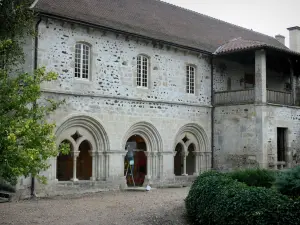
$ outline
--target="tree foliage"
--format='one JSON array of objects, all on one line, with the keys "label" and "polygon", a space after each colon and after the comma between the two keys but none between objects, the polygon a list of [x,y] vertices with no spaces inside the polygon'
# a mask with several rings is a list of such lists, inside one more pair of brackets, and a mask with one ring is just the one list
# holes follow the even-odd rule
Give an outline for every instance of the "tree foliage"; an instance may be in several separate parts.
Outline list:
[{"label": "tree foliage", "polygon": [[[14,69],[22,67],[24,53],[22,50],[22,40],[34,34],[34,23],[35,19],[34,14],[29,8],[33,0],[0,0],[0,101],[0,177],[11,183],[16,183],[18,176],[36,176],[45,182],[45,178],[39,176],[39,173],[49,167],[47,160],[51,157],[57,156],[58,152],[55,142],[54,130],[55,124],[49,123],[47,119],[49,115],[57,109],[63,102],[44,98],[40,88],[41,83],[57,79],[58,74],[51,72],[46,72],[46,68],[42,67],[37,69],[31,74]],[[65,145],[62,145],[60,151],[67,153],[69,148]]]}]

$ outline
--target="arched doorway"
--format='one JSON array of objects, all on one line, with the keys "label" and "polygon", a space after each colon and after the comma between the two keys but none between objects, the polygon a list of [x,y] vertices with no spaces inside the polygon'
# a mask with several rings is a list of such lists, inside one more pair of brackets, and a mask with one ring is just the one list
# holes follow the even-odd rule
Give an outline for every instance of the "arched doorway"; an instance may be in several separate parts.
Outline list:
[{"label": "arched doorway", "polygon": [[78,180],[90,180],[90,179],[92,176],[92,158],[90,154],[91,147],[90,143],[86,140],[79,145],[79,155],[77,159],[77,176]]},{"label": "arched doorway", "polygon": [[188,154],[186,158],[186,173],[189,175],[193,175],[195,172],[195,156],[194,154],[195,150],[195,146],[194,144],[190,144],[188,148]]},{"label": "arched doorway", "polygon": [[[145,141],[141,136],[137,135],[133,135],[127,140],[126,145],[126,149],[127,153],[125,157],[124,164],[124,177],[126,174],[127,185],[132,187],[135,183],[136,186],[142,186],[144,182],[145,178],[147,174],[147,157],[145,153],[147,149]],[[130,165],[130,162],[133,158],[133,165]],[[133,175],[134,182],[133,183],[132,176]],[[130,168],[131,166],[132,170],[131,172]]]},{"label": "arched doorway", "polygon": [[180,176],[182,175],[184,171],[183,170],[183,152],[184,150],[182,144],[178,143],[176,146],[175,150],[176,154],[174,158],[174,172],[175,176]]},{"label": "arched doorway", "polygon": [[73,151],[71,143],[68,141],[66,140],[61,143],[62,144],[69,144],[70,146],[70,151],[67,155],[60,153],[59,154],[57,158],[57,164],[56,177],[58,180],[59,181],[68,181],[72,179],[73,175],[73,162],[72,151]]}]

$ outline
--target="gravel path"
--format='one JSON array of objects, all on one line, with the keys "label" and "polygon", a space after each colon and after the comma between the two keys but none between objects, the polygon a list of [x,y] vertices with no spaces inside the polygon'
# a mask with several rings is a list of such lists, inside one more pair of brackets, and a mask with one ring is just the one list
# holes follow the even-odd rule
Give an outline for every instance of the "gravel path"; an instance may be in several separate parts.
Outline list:
[{"label": "gravel path", "polygon": [[57,197],[49,199],[22,201],[15,203],[4,203],[0,204],[0,224],[31,224],[47,224],[64,225],[68,224],[77,225],[131,225],[182,225],[187,223],[184,217],[184,199],[188,192],[188,188],[174,189],[153,189],[149,192],[135,192],[131,191],[123,192],[106,192],[93,194],[83,195],[79,197]]}]

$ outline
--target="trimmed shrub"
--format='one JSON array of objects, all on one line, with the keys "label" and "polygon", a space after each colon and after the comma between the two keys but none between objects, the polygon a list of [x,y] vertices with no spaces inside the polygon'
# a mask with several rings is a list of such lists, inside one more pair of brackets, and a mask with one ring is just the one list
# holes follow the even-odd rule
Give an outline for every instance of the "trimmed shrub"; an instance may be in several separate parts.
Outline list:
[{"label": "trimmed shrub", "polygon": [[231,178],[240,182],[242,182],[250,186],[262,187],[271,188],[276,179],[276,172],[270,170],[262,169],[247,169],[243,170],[239,170],[228,173],[228,174]]},{"label": "trimmed shrub", "polygon": [[275,186],[279,192],[283,194],[294,198],[296,197],[300,197],[300,166],[293,168],[283,171],[280,173],[278,175],[275,182]]},{"label": "trimmed shrub", "polygon": [[288,225],[300,224],[299,209],[299,204],[294,202],[287,197],[279,193],[274,190],[260,187],[250,187],[245,184],[232,179],[228,176],[217,172],[209,172],[199,176],[193,184],[185,201],[187,214],[191,221],[196,224],[215,225],[222,225],[226,224],[231,225],[272,225],[274,224],[279,225],[283,224]]}]

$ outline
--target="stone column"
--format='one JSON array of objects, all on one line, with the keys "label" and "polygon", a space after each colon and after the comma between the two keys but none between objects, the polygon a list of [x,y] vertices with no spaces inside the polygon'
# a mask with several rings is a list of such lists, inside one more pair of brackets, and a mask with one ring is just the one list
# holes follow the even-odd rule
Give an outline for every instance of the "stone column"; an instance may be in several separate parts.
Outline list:
[{"label": "stone column", "polygon": [[103,163],[102,159],[103,157],[103,152],[97,152],[97,156],[98,156],[96,161],[97,161],[96,165],[97,175],[97,180],[101,180],[102,178],[102,173],[103,169],[102,171]]},{"label": "stone column", "polygon": [[145,151],[144,153],[147,157],[147,176],[146,174],[145,180],[143,186],[147,186],[145,185],[151,184],[151,168],[152,170],[151,165],[152,162],[151,155],[153,153]]},{"label": "stone column", "polygon": [[157,164],[158,166],[157,159],[158,159],[157,156],[157,152],[153,152],[153,160],[152,158],[153,162],[152,175],[152,176],[155,180],[157,177]]},{"label": "stone column", "polygon": [[96,152],[94,151],[89,151],[90,156],[91,154],[92,160],[92,178],[91,176],[90,180],[95,181],[97,176],[96,161]]},{"label": "stone column", "polygon": [[291,102],[292,100],[291,104],[293,105],[296,105],[296,77],[294,75],[294,70],[291,63],[290,66],[290,72],[291,88]]},{"label": "stone column", "polygon": [[200,172],[204,172],[204,165],[203,167],[204,163],[203,159],[204,157],[203,158],[204,154],[203,152],[199,152],[199,162]]},{"label": "stone column", "polygon": [[257,50],[255,53],[255,103],[266,103],[267,101],[266,79],[266,55],[265,50]]},{"label": "stone column", "polygon": [[183,160],[184,166],[184,170],[182,175],[187,176],[186,169],[186,159],[188,152],[189,151],[184,151]]},{"label": "stone column", "polygon": [[194,175],[199,175],[199,152],[193,152],[193,153],[195,156],[195,171]]},{"label": "stone column", "polygon": [[52,162],[52,180],[55,180],[53,181],[58,182],[57,175],[57,159],[58,155],[57,157],[53,157]]},{"label": "stone column", "polygon": [[109,154],[106,152],[104,156],[105,158],[105,178],[106,180],[109,178],[109,174],[110,164],[109,166],[110,159]]},{"label": "stone column", "polygon": [[74,151],[72,152],[73,158],[73,178],[70,180],[74,181],[78,181],[77,176],[77,158],[79,155],[80,151]]},{"label": "stone column", "polygon": [[162,170],[163,172],[162,168],[163,160],[163,156],[162,152],[158,152],[157,155],[158,153],[158,178],[160,179],[162,176]]}]

